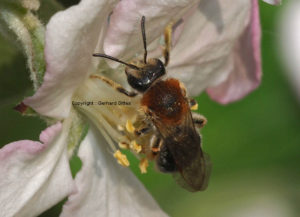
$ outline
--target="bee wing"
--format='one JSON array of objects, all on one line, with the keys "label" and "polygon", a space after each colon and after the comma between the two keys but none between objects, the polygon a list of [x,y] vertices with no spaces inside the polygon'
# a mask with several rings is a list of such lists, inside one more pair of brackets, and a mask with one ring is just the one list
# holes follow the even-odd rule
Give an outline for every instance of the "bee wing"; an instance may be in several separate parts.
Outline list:
[{"label": "bee wing", "polygon": [[195,191],[204,190],[207,186],[208,179],[210,174],[210,169],[211,167],[208,155],[203,152],[201,146],[201,138],[199,134],[196,130],[193,123],[191,114],[189,111],[185,116],[181,124],[175,127],[166,126],[162,126],[158,125],[158,128],[161,134],[164,139],[164,143],[170,151],[174,159],[177,168],[180,174],[175,174],[173,175],[178,184],[190,191],[194,192]]},{"label": "bee wing", "polygon": [[[206,189],[208,185],[208,182],[211,170],[211,165],[209,157],[206,153],[203,153],[203,159],[201,160],[199,159],[202,166],[201,167],[197,166],[194,169],[192,165],[190,169],[186,168],[184,169],[179,173],[173,173],[173,177],[178,184],[182,187],[191,192],[201,191]],[[196,171],[194,175],[193,170],[197,170]],[[195,164],[199,164],[199,162],[195,162]]]}]

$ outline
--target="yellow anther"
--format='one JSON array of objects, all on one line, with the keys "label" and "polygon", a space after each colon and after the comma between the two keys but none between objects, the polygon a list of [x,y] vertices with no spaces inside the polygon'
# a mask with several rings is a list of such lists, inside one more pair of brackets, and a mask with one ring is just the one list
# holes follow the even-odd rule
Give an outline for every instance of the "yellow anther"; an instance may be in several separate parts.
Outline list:
[{"label": "yellow anther", "polygon": [[142,146],[138,144],[137,144],[135,140],[134,139],[131,143],[131,149],[135,151],[136,153],[140,153],[142,149]]},{"label": "yellow anther", "polygon": [[126,155],[123,154],[119,151],[121,150],[117,150],[114,154],[114,157],[117,159],[118,163],[122,165],[123,166],[128,167],[130,164],[126,156]]},{"label": "yellow anther", "polygon": [[131,133],[133,133],[135,130],[135,128],[130,120],[127,120],[126,125],[126,130]]},{"label": "yellow anther", "polygon": [[191,106],[191,110],[198,110],[198,104],[196,103],[195,105]]},{"label": "yellow anther", "polygon": [[121,149],[129,149],[129,144],[125,142],[119,142],[118,145]]},{"label": "yellow anther", "polygon": [[144,158],[140,160],[139,167],[142,174],[147,173],[147,168],[149,164],[148,165],[148,160],[145,158]]}]

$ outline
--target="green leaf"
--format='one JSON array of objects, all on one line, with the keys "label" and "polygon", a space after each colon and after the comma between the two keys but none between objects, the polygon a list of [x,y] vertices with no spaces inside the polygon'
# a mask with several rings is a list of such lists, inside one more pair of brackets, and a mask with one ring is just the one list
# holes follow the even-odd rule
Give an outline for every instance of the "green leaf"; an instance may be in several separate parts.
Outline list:
[{"label": "green leaf", "polygon": [[39,9],[37,12],[38,17],[42,20],[43,23],[47,23],[51,17],[52,16],[58,11],[63,10],[64,8],[60,3],[55,0],[43,0]]}]

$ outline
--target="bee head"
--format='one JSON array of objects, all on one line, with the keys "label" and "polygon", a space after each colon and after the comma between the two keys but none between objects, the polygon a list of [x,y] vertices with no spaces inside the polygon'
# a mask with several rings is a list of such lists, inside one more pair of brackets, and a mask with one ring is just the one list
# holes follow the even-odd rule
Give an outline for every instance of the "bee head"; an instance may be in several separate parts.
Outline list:
[{"label": "bee head", "polygon": [[131,64],[137,66],[137,68],[133,68],[128,66],[125,69],[125,70],[127,77],[128,83],[129,83],[131,87],[140,92],[145,92],[151,85],[151,84],[164,75],[165,75],[165,68],[163,63],[159,59],[153,58],[149,58],[145,64],[144,61],[140,60],[135,60],[131,62]]},{"label": "bee head", "polygon": [[145,28],[145,16],[143,16],[141,20],[141,25],[142,35],[144,50],[144,56],[143,60],[139,59],[133,60],[132,62],[128,63],[111,56],[104,54],[96,53],[92,55],[96,57],[100,57],[112,60],[120,63],[126,65],[125,72],[127,76],[127,80],[130,86],[136,90],[140,92],[145,92],[151,85],[154,82],[166,73],[165,70],[165,66],[167,64],[167,60],[165,65],[160,60],[156,58],[151,58],[147,59],[147,52]]}]

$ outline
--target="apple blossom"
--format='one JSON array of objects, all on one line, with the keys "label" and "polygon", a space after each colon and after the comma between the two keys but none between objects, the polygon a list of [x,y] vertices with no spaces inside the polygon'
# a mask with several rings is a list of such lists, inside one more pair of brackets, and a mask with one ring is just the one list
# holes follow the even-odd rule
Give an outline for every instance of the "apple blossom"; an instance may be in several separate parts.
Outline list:
[{"label": "apple blossom", "polygon": [[[33,80],[37,90],[34,95],[24,100],[23,111],[31,108],[40,115],[55,124],[46,129],[40,136],[41,143],[26,140],[10,143],[0,150],[0,192],[1,216],[35,216],[67,197],[61,216],[166,216],[135,176],[126,168],[121,167],[113,156],[119,148],[115,144],[121,141],[131,142],[122,131],[128,122],[136,121],[139,102],[139,98],[131,99],[119,93],[104,83],[90,77],[91,74],[99,74],[107,76],[127,88],[123,66],[111,64],[102,59],[96,59],[91,56],[96,51],[117,57],[125,61],[143,53],[139,24],[141,16],[146,16],[146,31],[149,47],[149,56],[159,56],[161,36],[166,25],[171,22],[175,22],[170,64],[167,69],[169,76],[177,77],[186,84],[189,94],[196,95],[207,89],[209,95],[218,102],[227,103],[241,98],[258,86],[261,74],[260,63],[260,33],[257,1],[239,0],[179,0],[149,1],[133,0],[111,1],[83,0],[78,4],[55,14],[46,26],[44,56],[33,46],[37,37],[43,45],[40,35],[43,34],[41,23],[29,12],[38,8],[35,4],[27,6],[28,0],[18,0],[29,11],[23,17],[7,10],[5,20],[19,37],[25,48]],[[68,159],[76,151],[84,165],[73,180],[70,173]],[[94,105],[90,102],[113,101],[130,102],[128,106]],[[43,62],[40,57],[45,58],[46,68],[44,78],[40,80]],[[42,66],[37,72],[33,66]],[[35,29],[41,30],[36,35]]]}]

